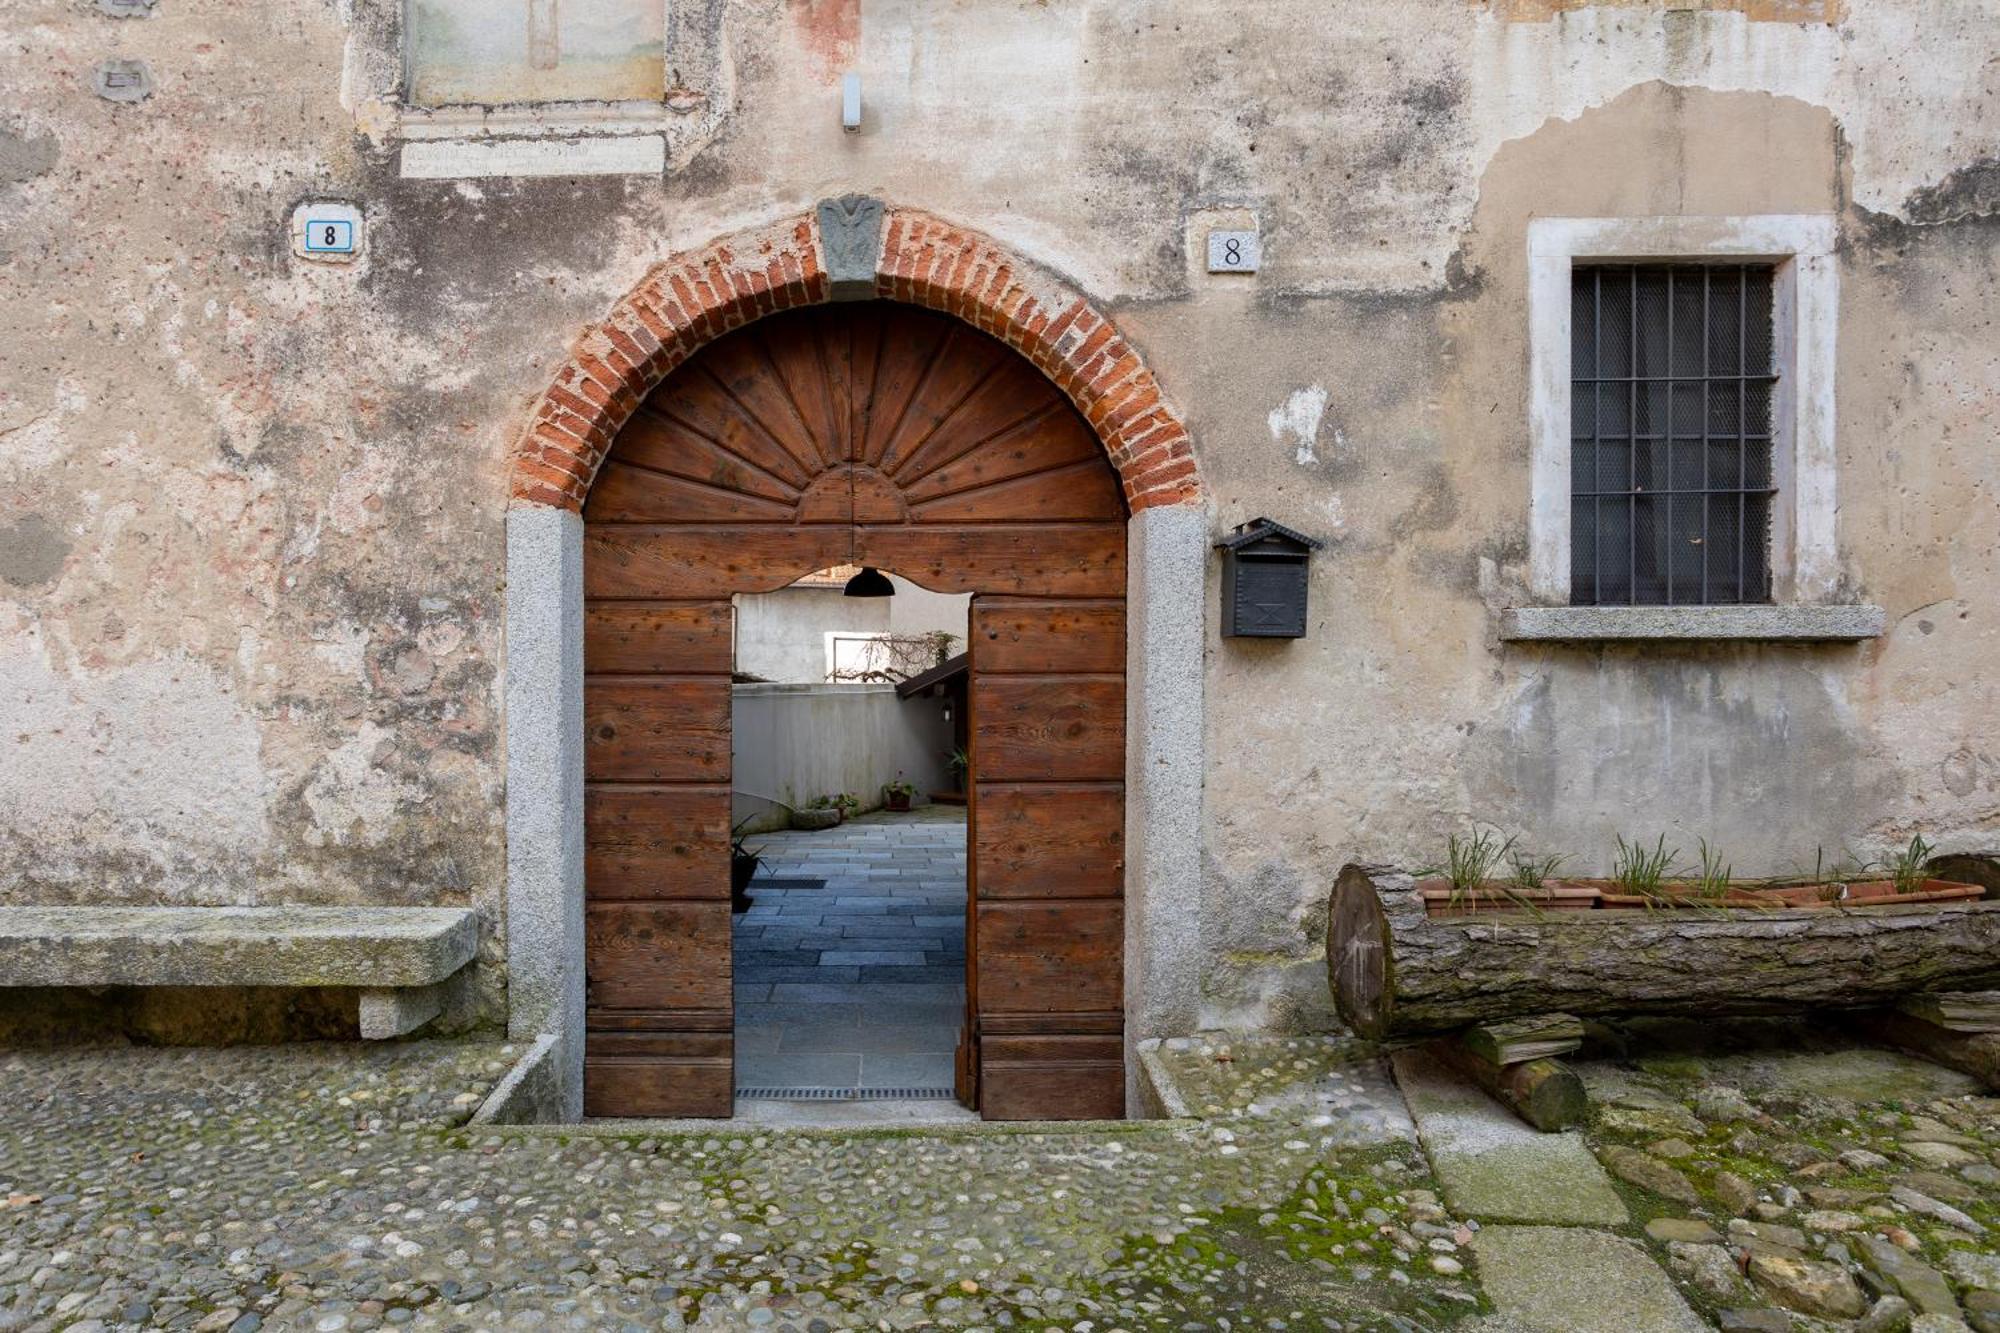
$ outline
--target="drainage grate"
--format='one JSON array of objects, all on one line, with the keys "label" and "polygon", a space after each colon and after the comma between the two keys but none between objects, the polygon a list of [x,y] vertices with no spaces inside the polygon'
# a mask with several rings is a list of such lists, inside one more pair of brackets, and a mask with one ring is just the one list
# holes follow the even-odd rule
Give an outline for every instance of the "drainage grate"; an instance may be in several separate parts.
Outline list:
[{"label": "drainage grate", "polygon": [[797,877],[765,877],[753,879],[749,886],[750,891],[767,890],[806,891],[823,889],[827,881],[823,878]]},{"label": "drainage grate", "polygon": [[912,1100],[916,1101],[955,1100],[955,1094],[951,1088],[921,1087],[868,1088],[850,1087],[738,1087],[735,1092],[736,1098],[750,1100],[802,1101],[857,1101]]}]

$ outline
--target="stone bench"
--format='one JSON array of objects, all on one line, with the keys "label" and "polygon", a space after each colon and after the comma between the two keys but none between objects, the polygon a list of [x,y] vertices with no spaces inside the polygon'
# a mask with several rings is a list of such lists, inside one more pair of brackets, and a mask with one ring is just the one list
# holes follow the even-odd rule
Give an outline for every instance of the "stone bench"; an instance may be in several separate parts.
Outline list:
[{"label": "stone bench", "polygon": [[453,908],[326,907],[0,907],[0,987],[334,987],[359,989],[361,1037],[374,1040],[402,1035],[435,1018],[445,1005],[447,987],[476,955],[479,928],[473,911]]}]

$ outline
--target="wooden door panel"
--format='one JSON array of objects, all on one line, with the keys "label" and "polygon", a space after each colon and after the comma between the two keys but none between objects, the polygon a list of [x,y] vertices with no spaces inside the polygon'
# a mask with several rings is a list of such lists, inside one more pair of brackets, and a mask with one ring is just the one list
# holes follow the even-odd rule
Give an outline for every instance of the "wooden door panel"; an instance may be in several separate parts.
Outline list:
[{"label": "wooden door panel", "polygon": [[972,684],[972,714],[980,781],[1112,781],[1122,779],[1124,768],[1124,682],[1118,677],[1010,677],[977,673]]},{"label": "wooden door panel", "polygon": [[606,462],[595,480],[592,493],[593,520],[606,523],[657,521],[661,514],[673,514],[682,521],[717,522],[788,523],[792,517],[794,504],[621,464],[615,459]]},{"label": "wooden door panel", "polygon": [[998,674],[1123,674],[1126,665],[1125,606],[1123,601],[1054,601],[980,597],[971,629],[981,671]]},{"label": "wooden door panel", "polygon": [[726,898],[719,902],[587,903],[585,913],[587,1006],[593,1009],[729,1011],[732,1006],[730,912]]},{"label": "wooden door panel", "polygon": [[857,349],[856,372],[867,377],[861,380],[865,416],[857,425],[859,460],[870,466],[879,466],[917,395],[930,383],[930,371],[943,350],[943,339],[892,335],[892,319],[880,319],[871,324],[874,336],[871,348],[867,334],[858,329],[854,340]]},{"label": "wooden door panel", "polygon": [[1050,1107],[1062,1108],[1063,1118],[1123,1119],[1125,1098],[1122,1039],[1119,1035],[1002,1036],[989,1034],[981,1040],[980,1076],[982,1117],[991,1120],[1022,1120],[1048,1118]]},{"label": "wooden door panel", "polygon": [[661,1043],[666,1049],[647,1049],[635,1052],[616,1046],[622,1038],[593,1032],[588,1040],[584,1071],[586,1117],[726,1117],[733,1113],[733,1040],[728,1032],[668,1036]]},{"label": "wooden door panel", "polygon": [[864,563],[890,569],[933,591],[1076,597],[1119,597],[1125,590],[1124,524],[1103,522],[949,526],[923,524],[905,528],[861,528],[858,535],[858,558]]},{"label": "wooden door panel", "polygon": [[764,592],[783,587],[804,575],[846,561],[851,543],[845,525],[792,528],[775,525],[750,525],[701,528],[627,524],[593,525],[586,528],[584,543],[585,594],[588,599],[723,599],[737,592]]},{"label": "wooden door panel", "polygon": [[[696,368],[692,373],[670,375],[648,398],[648,407],[682,428],[710,440],[716,447],[799,490],[806,488],[817,469],[803,465],[802,456],[817,456],[817,450],[804,443],[790,450],[770,437],[761,425],[708,374]],[[613,443],[614,457],[622,442],[622,430],[619,443]]]},{"label": "wooden door panel", "polygon": [[1123,904],[1117,901],[1004,901],[981,897],[976,941],[980,973],[979,1014],[1091,1011],[1116,1012],[1122,1007]]},{"label": "wooden door panel", "polygon": [[[809,420],[799,410],[769,350],[761,345],[768,333],[753,326],[745,338],[729,340],[705,366],[742,412],[767,437],[778,442],[809,473],[816,474],[838,458],[837,442],[827,438],[825,419]],[[798,348],[786,348],[788,361],[797,357]]]},{"label": "wooden door panel", "polygon": [[990,381],[1007,358],[995,358],[980,335],[962,327],[945,330],[941,347],[925,371],[917,390],[896,423],[880,453],[878,466],[894,476],[911,456],[925,447],[968,398]]},{"label": "wooden door panel", "polygon": [[588,682],[585,712],[585,775],[591,781],[728,783],[731,770],[729,681],[724,677],[635,678],[599,678]]},{"label": "wooden door panel", "polygon": [[1115,498],[1112,492],[1118,483],[1104,475],[1096,460],[1087,460],[1066,470],[1015,478],[911,506],[911,517],[921,523],[1063,520],[1080,520],[1098,517]]},{"label": "wooden door panel", "polygon": [[733,618],[727,602],[597,602],[586,606],[584,665],[586,673],[705,674],[727,675],[732,668]]},{"label": "wooden door panel", "polygon": [[[674,419],[643,405],[621,430],[616,449],[606,466],[621,463],[771,501],[794,504],[803,487],[794,481],[768,471]],[[590,500],[592,522],[597,520],[601,498],[594,484]],[[652,514],[654,522],[676,515]]]},{"label": "wooden door panel", "polygon": [[697,527],[639,524],[594,525],[585,535],[585,592],[592,599],[722,598],[733,592],[776,590],[809,573],[851,560],[893,570],[932,590],[1091,598],[1122,597],[1125,588],[1124,524],[1090,522],[1055,524],[865,526],[852,533],[844,523],[792,528],[760,525]]},{"label": "wooden door panel", "polygon": [[901,485],[909,486],[917,479],[957,461],[1034,422],[1045,419],[1053,406],[1047,396],[1047,382],[1032,364],[1018,359],[1000,366],[943,416],[921,444],[898,452],[891,471]]},{"label": "wooden door panel", "polygon": [[[1051,405],[984,445],[913,478],[906,474],[897,479],[912,504],[921,504],[993,484],[1042,473],[1065,470],[1077,464],[1101,460],[1102,448],[1081,421]],[[1096,511],[1095,518],[1116,515],[1114,509]],[[1099,476],[1116,477],[1099,468]]]},{"label": "wooden door panel", "polygon": [[727,786],[662,786],[594,785],[585,792],[585,876],[591,902],[631,900],[725,899],[729,897],[729,855],[732,810],[731,795]]},{"label": "wooden door panel", "polygon": [[1114,898],[1122,895],[1124,868],[1124,792],[1122,782],[1087,785],[1000,784],[981,781],[979,785],[979,819],[974,848],[982,897],[1000,899],[1071,898]]}]

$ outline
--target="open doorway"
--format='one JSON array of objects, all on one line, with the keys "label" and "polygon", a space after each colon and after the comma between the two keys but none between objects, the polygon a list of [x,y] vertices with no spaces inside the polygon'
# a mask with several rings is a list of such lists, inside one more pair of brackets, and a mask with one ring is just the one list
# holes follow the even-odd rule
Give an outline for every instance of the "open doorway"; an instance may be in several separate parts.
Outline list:
[{"label": "open doorway", "polygon": [[[1126,511],[1117,474],[1088,423],[1036,367],[986,335],[939,315],[884,303],[858,303],[777,314],[715,341],[661,382],[620,430],[584,505],[585,1114],[592,1116],[737,1115],[736,947],[729,872],[737,786],[731,720],[738,595],[776,593],[840,562],[899,571],[936,593],[973,594],[968,631],[970,752],[966,996],[955,1061],[957,1095],[987,1120],[1116,1117],[1125,1107],[1123,1048]],[[844,781],[792,785],[803,804],[850,789]],[[837,662],[844,638],[873,631],[833,626]],[[938,696],[898,705],[943,709]]]},{"label": "open doorway", "polygon": [[[954,1112],[954,1056],[966,1010],[967,799],[965,789],[968,594],[935,594],[895,575],[874,583],[858,568],[838,565],[772,593],[737,595],[731,692],[732,796],[738,891],[732,903],[737,1115],[760,1120],[933,1118]],[[878,595],[848,595],[858,585]]]}]

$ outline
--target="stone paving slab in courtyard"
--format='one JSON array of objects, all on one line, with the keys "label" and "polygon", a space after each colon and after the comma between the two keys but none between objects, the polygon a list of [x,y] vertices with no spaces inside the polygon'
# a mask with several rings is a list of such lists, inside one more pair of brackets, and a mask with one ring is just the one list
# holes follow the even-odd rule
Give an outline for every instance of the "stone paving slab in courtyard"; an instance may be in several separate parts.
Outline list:
[{"label": "stone paving slab in courtyard", "polygon": [[1415,1118],[1425,1148],[1453,1207],[1486,1220],[1617,1226],[1629,1218],[1608,1177],[1577,1132],[1540,1134],[1476,1088],[1457,1079],[1433,1058],[1418,1050],[1399,1051],[1394,1060],[1397,1080]]}]

